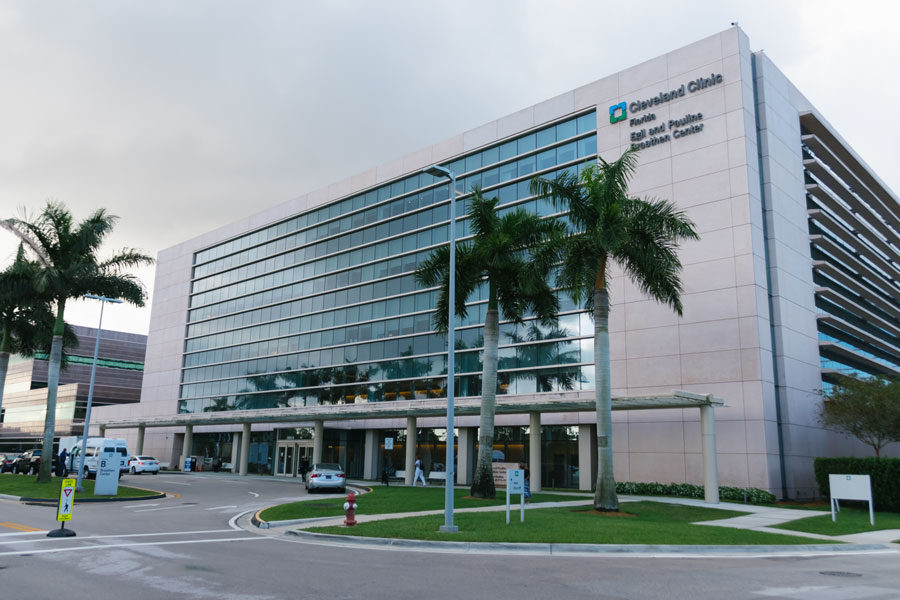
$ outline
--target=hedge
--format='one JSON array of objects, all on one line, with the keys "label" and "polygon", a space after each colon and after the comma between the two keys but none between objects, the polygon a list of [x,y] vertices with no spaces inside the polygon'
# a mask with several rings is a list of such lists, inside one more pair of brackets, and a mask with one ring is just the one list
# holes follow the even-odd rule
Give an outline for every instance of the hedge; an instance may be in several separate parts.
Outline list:
[{"label": "hedge", "polygon": [[816,458],[814,464],[815,475],[821,494],[826,498],[830,497],[828,474],[838,474],[870,475],[872,482],[872,489],[875,509],[896,512],[900,512],[900,459],[896,458],[854,457],[839,457],[835,458]]},{"label": "hedge", "polygon": [[[705,486],[683,483],[675,483],[665,484],[654,482],[616,482],[616,490],[618,494],[623,494],[701,498],[705,497]],[[770,504],[776,502],[776,496],[766,491],[755,488],[743,488],[724,486],[719,486],[720,499],[725,500],[758,504]]]}]

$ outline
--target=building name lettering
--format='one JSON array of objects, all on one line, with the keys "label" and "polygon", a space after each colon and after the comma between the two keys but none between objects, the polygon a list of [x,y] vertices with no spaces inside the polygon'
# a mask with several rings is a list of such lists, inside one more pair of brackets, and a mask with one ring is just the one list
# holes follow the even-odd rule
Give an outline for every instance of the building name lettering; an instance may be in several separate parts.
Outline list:
[{"label": "building name lettering", "polygon": [[[669,142],[673,139],[678,139],[704,131],[703,114],[699,113],[690,113],[678,119],[672,119],[649,128],[644,128],[630,133],[630,139],[633,148],[642,149]],[[640,119],[631,119],[632,123],[638,121],[642,123],[655,121],[657,116],[653,113],[648,113]]]},{"label": "building name lettering", "polygon": [[669,91],[664,91],[653,97],[647,99],[632,102],[629,106],[630,113],[636,113],[665,103],[685,96],[688,93],[692,93],[706,89],[722,83],[724,79],[722,74],[714,74],[707,77],[698,78]]}]

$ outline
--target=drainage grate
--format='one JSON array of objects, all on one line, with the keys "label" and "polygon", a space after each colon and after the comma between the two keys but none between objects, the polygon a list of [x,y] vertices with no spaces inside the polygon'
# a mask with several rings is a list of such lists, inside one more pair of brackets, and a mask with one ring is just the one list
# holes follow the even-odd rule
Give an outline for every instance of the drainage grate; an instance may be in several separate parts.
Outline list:
[{"label": "drainage grate", "polygon": [[841,571],[821,571],[820,574],[823,575],[837,577],[853,578],[854,577],[861,577],[862,575],[858,573],[849,572]]}]

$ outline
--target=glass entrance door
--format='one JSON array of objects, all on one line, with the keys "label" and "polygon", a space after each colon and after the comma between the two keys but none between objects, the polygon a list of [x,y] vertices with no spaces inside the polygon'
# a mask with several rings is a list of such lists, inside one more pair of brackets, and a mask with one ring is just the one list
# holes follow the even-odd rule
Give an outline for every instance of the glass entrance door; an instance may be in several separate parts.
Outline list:
[{"label": "glass entrance door", "polygon": [[300,442],[290,441],[288,442],[279,442],[277,449],[277,455],[275,475],[287,477],[297,477],[301,476],[301,468],[305,461],[307,469],[311,467],[312,451],[312,446],[311,442],[302,441]]},{"label": "glass entrance door", "polygon": [[285,459],[285,475],[295,477],[296,475],[296,470],[294,458],[295,458],[295,444],[285,446],[285,450],[286,454]]},{"label": "glass entrance door", "polygon": [[287,467],[286,463],[287,445],[279,445],[277,449],[276,471],[275,474],[279,476],[285,476]]}]

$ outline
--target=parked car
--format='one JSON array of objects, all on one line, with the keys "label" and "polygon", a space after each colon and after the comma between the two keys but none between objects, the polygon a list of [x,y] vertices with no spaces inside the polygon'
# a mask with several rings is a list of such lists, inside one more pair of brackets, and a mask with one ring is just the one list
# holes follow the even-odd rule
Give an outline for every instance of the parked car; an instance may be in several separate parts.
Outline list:
[{"label": "parked car", "polygon": [[0,454],[0,473],[5,473],[7,472],[14,473],[14,467],[13,467],[15,460],[21,455],[17,454],[6,453],[8,454]]},{"label": "parked car", "polygon": [[346,491],[345,484],[345,473],[341,466],[337,464],[327,463],[314,464],[307,475],[305,484],[307,491],[312,491],[318,489],[337,489],[342,493]]},{"label": "parked car", "polygon": [[26,452],[14,460],[12,469],[14,473],[21,474],[36,474],[40,468],[42,449],[33,449]]},{"label": "parked car", "polygon": [[154,475],[158,474],[160,467],[159,461],[151,456],[141,455],[139,456],[131,456],[128,463],[130,473],[133,474],[148,472]]}]

